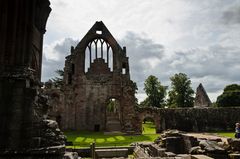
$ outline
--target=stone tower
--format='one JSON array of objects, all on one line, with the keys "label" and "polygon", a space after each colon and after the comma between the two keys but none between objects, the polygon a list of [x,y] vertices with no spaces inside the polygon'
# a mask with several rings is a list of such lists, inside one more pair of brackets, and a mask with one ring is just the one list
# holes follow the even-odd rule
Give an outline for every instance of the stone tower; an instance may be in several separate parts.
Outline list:
[{"label": "stone tower", "polygon": [[194,107],[209,107],[211,104],[211,102],[202,84],[200,83],[196,90],[196,95],[194,103]]},{"label": "stone tower", "polygon": [[62,125],[64,129],[92,130],[93,131],[119,131],[128,132],[133,130],[133,122],[135,115],[134,104],[135,106],[135,95],[134,97],[135,90],[133,82],[130,79],[128,58],[126,55],[126,48],[120,46],[111,34],[102,21],[100,21],[95,23],[92,27],[75,48],[71,47],[71,55],[66,57],[64,72],[64,92],[65,96],[64,111],[62,119]]}]

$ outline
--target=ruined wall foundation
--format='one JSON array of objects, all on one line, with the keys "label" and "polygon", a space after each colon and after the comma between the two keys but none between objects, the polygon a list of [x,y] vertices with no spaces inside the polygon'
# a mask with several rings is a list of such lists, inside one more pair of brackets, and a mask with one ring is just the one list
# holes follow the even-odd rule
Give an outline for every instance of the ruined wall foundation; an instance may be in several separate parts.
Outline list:
[{"label": "ruined wall foundation", "polygon": [[221,131],[235,131],[235,123],[240,121],[240,108],[236,107],[230,108],[178,108],[172,109],[168,108],[162,109],[153,109],[149,108],[137,109],[136,114],[138,119],[135,125],[137,125],[136,129],[141,131],[141,122],[144,118],[149,117],[153,119],[156,125],[157,132],[161,132],[168,129],[176,129],[184,131],[197,132]]}]

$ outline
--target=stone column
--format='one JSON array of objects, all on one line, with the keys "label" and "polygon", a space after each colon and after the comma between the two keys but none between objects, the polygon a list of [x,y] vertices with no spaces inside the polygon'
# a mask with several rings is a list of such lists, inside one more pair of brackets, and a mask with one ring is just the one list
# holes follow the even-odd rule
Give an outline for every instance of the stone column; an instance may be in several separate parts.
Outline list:
[{"label": "stone column", "polygon": [[[59,132],[53,132],[60,136],[59,142],[55,142],[55,140],[52,136],[48,139],[45,134],[45,129],[49,130],[57,127],[53,122],[45,121],[43,117],[44,105],[47,102],[39,94],[41,71],[43,34],[44,34],[47,19],[51,10],[49,0],[1,0],[0,3],[0,55],[0,132],[0,159],[2,155],[12,155],[25,154],[32,157],[31,152],[38,150],[33,154],[43,154],[36,148],[40,148],[55,146],[59,144],[63,144],[63,138]],[[61,151],[55,150],[52,152],[58,154],[63,152]],[[51,153],[51,149],[49,149],[47,153]]]}]

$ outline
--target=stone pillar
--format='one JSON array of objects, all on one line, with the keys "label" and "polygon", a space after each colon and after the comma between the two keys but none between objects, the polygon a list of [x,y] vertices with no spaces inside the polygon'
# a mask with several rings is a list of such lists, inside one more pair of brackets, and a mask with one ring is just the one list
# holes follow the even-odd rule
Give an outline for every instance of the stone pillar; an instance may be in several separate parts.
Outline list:
[{"label": "stone pillar", "polygon": [[[52,143],[43,142],[44,130],[50,128],[52,123],[43,120],[44,105],[46,102],[39,94],[40,81],[41,75],[42,50],[43,36],[47,19],[51,10],[49,0],[1,0],[0,3],[0,53],[0,128],[0,159],[2,154],[13,154],[17,155],[18,153],[30,155],[31,149],[35,151],[39,148],[50,147]],[[33,153],[38,154],[38,151]]]}]

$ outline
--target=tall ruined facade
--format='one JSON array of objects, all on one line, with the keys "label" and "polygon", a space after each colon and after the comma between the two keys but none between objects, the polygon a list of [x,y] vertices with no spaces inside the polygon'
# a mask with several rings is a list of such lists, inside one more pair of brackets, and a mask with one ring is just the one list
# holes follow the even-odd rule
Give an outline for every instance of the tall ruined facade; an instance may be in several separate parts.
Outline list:
[{"label": "tall ruined facade", "polygon": [[[57,128],[53,121],[44,120],[43,114],[44,114],[47,108],[46,99],[39,94],[39,88],[42,86],[40,81],[41,77],[42,54],[43,36],[45,32],[45,28],[48,17],[51,10],[49,0],[1,0],[0,3],[0,158],[37,158],[37,155],[42,155],[46,154],[45,149],[46,147],[48,154],[51,154],[51,146],[55,146],[64,145],[64,137],[60,135],[60,131],[55,132],[50,129]],[[64,147],[62,147],[62,151],[54,149],[52,159],[59,156],[64,152]],[[56,136],[47,136],[47,131],[54,134]],[[61,139],[55,140],[59,134]]]},{"label": "tall ruined facade", "polygon": [[194,102],[194,107],[207,107],[211,106],[212,102],[211,104],[211,101],[208,96],[207,93],[204,88],[202,84],[200,83],[196,90],[196,96]]},{"label": "tall ruined facade", "polygon": [[64,90],[65,100],[61,126],[65,129],[89,130],[96,131],[116,131],[129,132],[134,130],[135,110],[134,111],[135,99],[135,89],[134,84],[130,79],[128,58],[126,55],[126,47],[121,48],[102,21],[95,23],[92,27],[75,48],[71,47],[71,55],[66,57],[64,72]]}]

